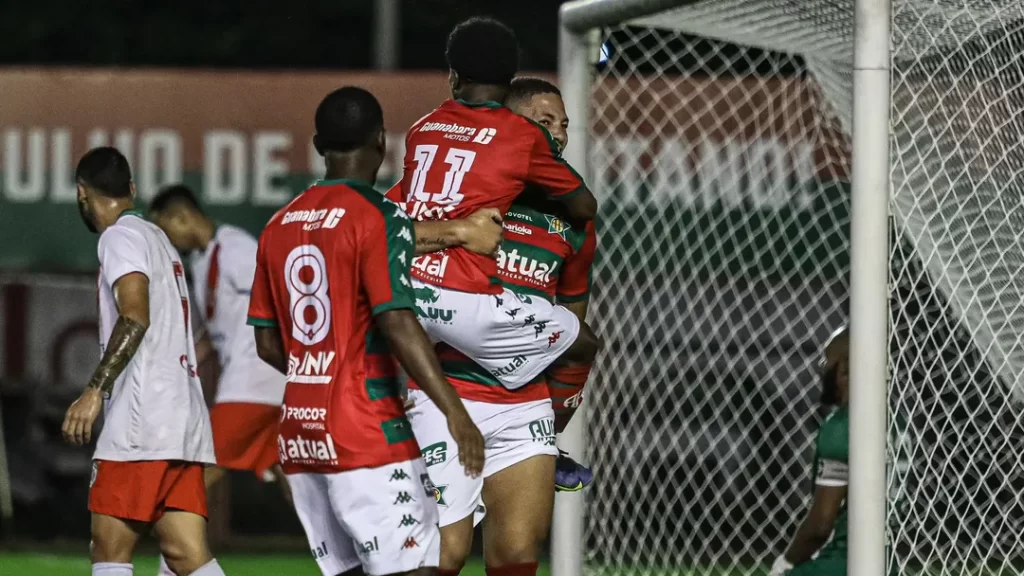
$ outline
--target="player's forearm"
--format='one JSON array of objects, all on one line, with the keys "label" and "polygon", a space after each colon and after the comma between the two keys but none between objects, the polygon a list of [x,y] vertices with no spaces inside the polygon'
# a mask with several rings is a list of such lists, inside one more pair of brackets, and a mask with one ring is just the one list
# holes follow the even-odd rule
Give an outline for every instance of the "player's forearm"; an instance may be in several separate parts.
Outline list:
[{"label": "player's forearm", "polygon": [[420,255],[460,246],[463,242],[464,223],[460,220],[451,221],[423,221],[414,223],[414,229],[416,241],[415,250],[416,255]]},{"label": "player's forearm", "polygon": [[102,391],[106,396],[112,392],[115,382],[137,351],[143,340],[148,327],[134,319],[121,315],[116,321],[103,356],[87,386]]},{"label": "player's forearm", "polygon": [[392,352],[406,372],[437,406],[440,411],[446,416],[453,410],[461,407],[461,400],[444,375],[432,346],[412,311],[408,310],[394,310],[378,315],[377,324],[388,340]]},{"label": "player's forearm", "polygon": [[827,531],[818,528],[812,522],[805,520],[800,526],[794,536],[790,546],[785,554],[785,558],[794,565],[799,565],[809,561],[813,556],[828,540],[832,530]]},{"label": "player's forearm", "polygon": [[257,354],[259,358],[282,374],[287,374],[288,367],[288,363],[283,343],[277,327],[256,327],[254,331],[254,335],[256,342]]}]

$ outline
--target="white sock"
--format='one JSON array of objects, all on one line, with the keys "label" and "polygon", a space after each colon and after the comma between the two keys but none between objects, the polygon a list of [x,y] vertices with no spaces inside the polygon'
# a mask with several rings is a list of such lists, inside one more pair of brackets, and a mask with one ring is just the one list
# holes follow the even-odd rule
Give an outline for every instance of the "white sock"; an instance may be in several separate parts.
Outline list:
[{"label": "white sock", "polygon": [[159,567],[158,576],[177,576],[168,566],[164,557],[161,554],[160,559],[160,563]]},{"label": "white sock", "polygon": [[129,563],[116,563],[104,562],[102,563],[96,563],[92,564],[92,576],[133,576],[133,565]]},{"label": "white sock", "polygon": [[219,565],[216,559],[214,559],[193,572],[191,576],[225,576],[225,574]]}]

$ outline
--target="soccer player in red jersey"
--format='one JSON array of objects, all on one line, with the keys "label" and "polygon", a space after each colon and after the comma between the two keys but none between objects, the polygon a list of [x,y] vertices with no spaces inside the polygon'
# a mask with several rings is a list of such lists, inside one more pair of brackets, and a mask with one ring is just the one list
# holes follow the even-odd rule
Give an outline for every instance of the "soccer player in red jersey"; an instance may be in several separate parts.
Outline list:
[{"label": "soccer player in red jersey", "polygon": [[98,296],[102,358],[83,394],[68,409],[62,430],[67,440],[80,446],[89,442],[102,405],[105,416],[95,451],[90,491],[92,575],[97,576],[131,576],[133,551],[141,535],[154,531],[168,564],[178,575],[224,576],[211,554],[206,539],[206,496],[203,480],[204,467],[214,462],[211,427],[196,369],[195,352],[189,321],[189,296],[179,256],[161,230],[133,210],[135,190],[127,160],[118,150],[106,147],[91,150],[80,161],[76,170],[79,210],[87,228],[100,234],[98,248],[99,261]]},{"label": "soccer player in red jersey", "polygon": [[[443,369],[485,435],[485,465],[482,479],[467,477],[453,460],[456,455],[443,426],[439,426],[443,419],[429,401],[422,401],[422,393],[410,384],[410,420],[422,448],[439,505],[442,540],[441,574],[457,574],[471,551],[474,525],[484,519],[484,553],[489,572],[508,574],[532,574],[540,548],[550,529],[555,488],[568,491],[579,490],[593,479],[590,471],[564,456],[553,459],[555,434],[562,431],[578,405],[590,365],[558,365],[519,389],[507,390],[492,374],[452,347],[440,343],[439,355]],[[562,207],[528,192],[518,198],[504,217],[505,235],[498,258],[498,272],[506,286],[522,299],[540,299],[565,305],[584,322],[591,283],[591,268],[596,248],[596,235],[592,221],[583,228],[572,227],[554,213]],[[560,147],[566,146],[566,114],[557,88],[543,80],[531,78],[514,79],[506,104],[515,111],[548,126]],[[527,326],[535,325],[534,319],[524,315],[516,320]]]},{"label": "soccer player in red jersey", "polygon": [[409,275],[414,243],[413,228],[404,212],[371,188],[385,154],[382,109],[370,92],[347,86],[329,94],[316,109],[314,147],[326,158],[326,180],[319,181],[272,217],[260,238],[249,310],[260,357],[287,377],[279,434],[279,458],[292,490],[294,505],[323,575],[332,576],[362,567],[367,574],[431,574],[439,559],[439,539],[434,491],[402,405],[396,359],[443,413],[468,476],[479,475],[483,465],[483,439],[455,392],[445,379],[432,348],[412,310],[415,305]]},{"label": "soccer player in red jersey", "polygon": [[[518,43],[512,30],[494,19],[474,18],[457,25],[448,38],[446,55],[449,63],[452,98],[413,125],[407,135],[403,180],[389,194],[389,198],[402,202],[411,216],[418,220],[459,219],[480,208],[494,208],[503,214],[528,184],[562,206],[567,216],[578,223],[594,219],[597,203],[579,175],[563,161],[557,145],[544,128],[502,106],[518,64]],[[524,300],[502,286],[496,260],[458,247],[417,257],[411,266],[420,320],[433,341],[447,343],[472,358],[511,390],[526,385],[557,359],[580,362],[591,361],[597,350],[597,338],[573,315],[542,300]],[[518,319],[531,315],[535,324],[526,327]]]}]

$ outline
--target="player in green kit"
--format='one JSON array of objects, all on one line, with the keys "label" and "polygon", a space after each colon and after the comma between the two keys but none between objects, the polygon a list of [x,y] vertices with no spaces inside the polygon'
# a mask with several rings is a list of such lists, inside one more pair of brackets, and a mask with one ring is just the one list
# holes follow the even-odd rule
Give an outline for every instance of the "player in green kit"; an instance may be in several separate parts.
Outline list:
[{"label": "player in green kit", "polygon": [[849,335],[847,327],[843,327],[834,333],[826,344],[822,361],[822,404],[838,407],[821,425],[816,443],[813,502],[807,515],[794,536],[787,551],[775,561],[769,576],[847,576],[847,503],[849,440],[848,402],[849,398]]}]

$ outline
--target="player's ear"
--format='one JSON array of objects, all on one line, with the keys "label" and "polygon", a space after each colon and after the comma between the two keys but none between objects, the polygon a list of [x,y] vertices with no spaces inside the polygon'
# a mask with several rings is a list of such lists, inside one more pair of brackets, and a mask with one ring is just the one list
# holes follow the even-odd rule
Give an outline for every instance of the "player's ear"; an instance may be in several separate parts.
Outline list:
[{"label": "player's ear", "polygon": [[135,181],[131,181],[129,187],[130,185],[130,197],[133,201],[136,197],[136,186],[134,182]]},{"label": "player's ear", "polygon": [[87,191],[85,186],[81,183],[77,183],[77,198],[79,202],[85,201],[87,198]]},{"label": "player's ear", "polygon": [[386,136],[385,132],[383,128],[381,128],[378,133],[377,140],[377,147],[382,157],[386,154]]},{"label": "player's ear", "polygon": [[325,156],[319,140],[318,134],[314,134],[313,139],[313,145],[317,152],[321,156]]},{"label": "player's ear", "polygon": [[453,93],[460,88],[460,80],[458,75],[456,71],[452,69],[449,70],[448,80],[450,88]]}]

